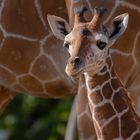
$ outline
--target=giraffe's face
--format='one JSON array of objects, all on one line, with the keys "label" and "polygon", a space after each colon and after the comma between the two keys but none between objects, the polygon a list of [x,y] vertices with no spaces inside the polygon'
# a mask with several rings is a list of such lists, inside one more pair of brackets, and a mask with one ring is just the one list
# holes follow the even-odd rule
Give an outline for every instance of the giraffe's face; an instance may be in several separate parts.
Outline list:
[{"label": "giraffe's face", "polygon": [[82,23],[73,28],[73,29],[69,34],[65,36],[64,41],[64,47],[66,47],[67,48],[70,55],[66,68],[66,73],[70,76],[74,78],[75,78],[79,77],[82,73],[87,72],[97,73],[102,67],[105,63],[106,58],[108,54],[107,55],[108,50],[109,40],[107,32],[105,32],[101,30],[100,31],[96,30],[91,30],[87,27],[89,27],[88,23]]},{"label": "giraffe's face", "polygon": [[[106,28],[106,30],[97,27],[99,17],[97,15],[94,16],[91,22],[86,22],[85,21],[82,16],[83,16],[82,12],[76,19],[75,17],[75,23],[74,27],[71,31],[69,24],[63,19],[59,17],[49,15],[48,18],[49,23],[53,32],[56,37],[64,41],[64,47],[66,47],[67,48],[70,55],[70,57],[68,60],[66,68],[66,73],[70,76],[74,78],[78,78],[81,74],[86,73],[91,73],[92,71],[92,75],[98,73],[103,67],[109,54],[108,55],[108,50],[111,45],[118,39],[118,37],[122,35],[126,28],[128,23],[128,17],[129,17],[127,13],[120,15],[113,19],[109,27]],[[100,9],[96,9],[96,14],[99,12]],[[81,22],[76,22],[78,20]]]}]

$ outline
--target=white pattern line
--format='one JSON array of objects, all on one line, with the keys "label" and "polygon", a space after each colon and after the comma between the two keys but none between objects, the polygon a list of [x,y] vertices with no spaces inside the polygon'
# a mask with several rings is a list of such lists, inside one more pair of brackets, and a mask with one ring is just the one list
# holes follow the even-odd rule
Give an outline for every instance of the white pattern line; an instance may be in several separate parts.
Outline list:
[{"label": "white pattern line", "polygon": [[120,5],[127,7],[133,10],[137,10],[140,14],[140,7],[137,6],[131,3],[124,1],[120,0],[116,0],[119,1]]},{"label": "white pattern line", "polygon": [[42,23],[45,29],[47,30],[47,26],[45,21],[43,17],[43,16],[39,2],[39,0],[35,0],[34,2],[37,12]]},{"label": "white pattern line", "polygon": [[110,20],[112,16],[115,12],[115,11],[119,5],[119,1],[117,0],[115,0],[115,4],[111,12],[103,23],[104,24],[105,24]]}]

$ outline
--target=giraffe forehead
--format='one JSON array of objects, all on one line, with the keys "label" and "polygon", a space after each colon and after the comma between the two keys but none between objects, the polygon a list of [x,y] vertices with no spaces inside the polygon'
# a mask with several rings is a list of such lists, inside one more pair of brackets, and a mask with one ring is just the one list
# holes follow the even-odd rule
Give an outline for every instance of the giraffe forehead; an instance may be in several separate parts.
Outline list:
[{"label": "giraffe forehead", "polygon": [[64,40],[69,42],[73,41],[72,42],[80,39],[78,38],[81,37],[81,32],[78,31],[80,30],[75,30],[71,32],[67,35],[66,35]]},{"label": "giraffe forehead", "polygon": [[[69,41],[73,39],[77,39],[74,37],[76,37],[80,36],[79,37],[84,34],[81,33],[84,31],[87,33],[89,31],[85,29],[86,30],[81,29],[79,33],[78,31],[76,32],[72,32],[67,35],[66,34],[65,41]],[[92,37],[93,36],[96,42],[98,40],[108,43],[108,38],[104,33],[100,33],[97,32],[93,33]]]}]

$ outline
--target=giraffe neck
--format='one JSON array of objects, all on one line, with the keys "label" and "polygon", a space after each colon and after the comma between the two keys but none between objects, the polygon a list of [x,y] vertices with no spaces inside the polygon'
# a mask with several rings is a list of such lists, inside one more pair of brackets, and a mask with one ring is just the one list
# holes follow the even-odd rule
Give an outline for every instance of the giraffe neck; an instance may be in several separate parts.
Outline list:
[{"label": "giraffe neck", "polygon": [[88,99],[90,108],[92,115],[93,120],[98,139],[107,140],[118,140],[127,139],[127,138],[131,140],[136,138],[140,139],[140,130],[139,119],[134,110],[130,98],[128,97],[127,92],[125,88],[117,76],[113,69],[113,64],[110,56],[108,58],[104,67],[99,73],[93,76],[90,74],[85,74],[86,83],[88,92]]}]

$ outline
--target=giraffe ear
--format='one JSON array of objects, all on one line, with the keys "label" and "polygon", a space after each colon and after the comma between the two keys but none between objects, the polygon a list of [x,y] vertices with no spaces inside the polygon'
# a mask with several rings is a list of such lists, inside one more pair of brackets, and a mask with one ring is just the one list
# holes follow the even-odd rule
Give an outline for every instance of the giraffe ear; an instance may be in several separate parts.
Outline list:
[{"label": "giraffe ear", "polygon": [[52,15],[47,15],[48,22],[50,26],[53,33],[56,37],[57,38],[61,40],[64,40],[64,38],[71,30],[69,25],[66,20],[63,19],[59,17]]},{"label": "giraffe ear", "polygon": [[128,13],[124,13],[126,14],[123,14],[119,16],[118,16],[115,18],[113,20],[111,24],[108,29],[108,33],[110,41],[111,41],[115,42],[118,37],[120,37],[125,31],[127,27],[128,23],[129,17]]}]

